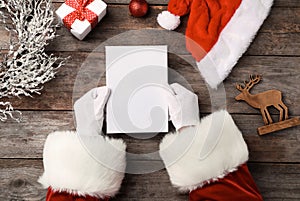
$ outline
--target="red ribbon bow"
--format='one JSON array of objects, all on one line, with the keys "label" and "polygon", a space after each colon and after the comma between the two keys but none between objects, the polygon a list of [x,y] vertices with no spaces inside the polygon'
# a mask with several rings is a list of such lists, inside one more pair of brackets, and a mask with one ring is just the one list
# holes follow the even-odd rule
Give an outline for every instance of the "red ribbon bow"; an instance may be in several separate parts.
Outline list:
[{"label": "red ribbon bow", "polygon": [[67,15],[63,20],[63,21],[65,25],[68,29],[71,29],[71,26],[74,22],[77,19],[81,21],[88,20],[93,28],[97,25],[98,21],[98,16],[93,12],[87,8],[85,7],[87,6],[95,0],[66,0],[65,3],[66,4],[71,7],[75,9],[77,9],[76,10]]}]

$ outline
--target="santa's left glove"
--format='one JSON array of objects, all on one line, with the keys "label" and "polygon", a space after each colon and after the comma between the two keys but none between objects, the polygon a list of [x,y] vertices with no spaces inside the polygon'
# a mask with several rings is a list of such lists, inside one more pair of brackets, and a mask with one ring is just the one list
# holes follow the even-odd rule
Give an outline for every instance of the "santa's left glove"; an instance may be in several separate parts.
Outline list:
[{"label": "santa's left glove", "polygon": [[44,173],[38,180],[44,187],[48,189],[46,201],[67,201],[71,200],[90,201],[98,201],[107,200],[115,195],[119,190],[123,179],[126,166],[126,144],[120,139],[114,139],[106,137],[102,135],[102,128],[104,113],[104,108],[109,96],[109,89],[105,87],[99,87],[91,90],[75,102],[74,107],[77,127],[76,132],[72,131],[62,131],[49,134],[46,140],[44,147],[43,155]]}]

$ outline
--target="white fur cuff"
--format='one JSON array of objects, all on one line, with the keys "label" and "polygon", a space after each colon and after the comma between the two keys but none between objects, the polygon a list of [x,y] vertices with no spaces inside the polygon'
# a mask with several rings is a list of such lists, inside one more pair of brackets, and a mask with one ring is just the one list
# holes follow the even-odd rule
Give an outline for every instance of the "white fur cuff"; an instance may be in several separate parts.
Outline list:
[{"label": "white fur cuff", "polygon": [[180,16],[177,16],[173,14],[168,11],[164,11],[157,16],[157,21],[160,26],[165,29],[169,30],[173,30],[177,28],[179,26],[180,22]]},{"label": "white fur cuff", "polygon": [[43,153],[44,171],[43,175],[39,178],[39,182],[46,188],[50,186],[55,191],[64,191],[79,195],[88,195],[101,198],[114,196],[118,191],[121,185],[123,179],[126,166],[126,146],[122,140],[110,139],[106,137],[98,136],[83,136],[79,137],[75,132],[67,131],[65,132],[56,132],[49,134],[46,140]]},{"label": "white fur cuff", "polygon": [[185,128],[178,132],[166,135],[161,144],[160,145],[160,155],[164,162],[172,183],[176,187],[177,187],[182,191],[191,191],[205,184],[223,177],[230,172],[235,171],[237,167],[245,163],[248,159],[248,151],[247,146],[240,132],[229,113],[225,110],[221,110],[203,118],[197,126]]}]

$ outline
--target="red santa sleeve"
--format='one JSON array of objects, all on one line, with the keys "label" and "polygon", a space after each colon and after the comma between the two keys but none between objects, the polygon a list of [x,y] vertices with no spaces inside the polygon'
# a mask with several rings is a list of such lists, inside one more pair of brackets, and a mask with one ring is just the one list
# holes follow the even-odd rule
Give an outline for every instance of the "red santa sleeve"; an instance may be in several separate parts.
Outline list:
[{"label": "red santa sleeve", "polygon": [[248,153],[247,146],[240,131],[235,124],[230,114],[224,110],[213,113],[202,119],[197,126],[184,128],[178,132],[169,134],[165,137],[160,145],[160,154],[166,167],[168,173],[172,184],[183,192],[189,192],[190,201],[222,200],[223,201],[241,200],[246,201],[260,201],[262,198],[256,185],[247,167]]}]

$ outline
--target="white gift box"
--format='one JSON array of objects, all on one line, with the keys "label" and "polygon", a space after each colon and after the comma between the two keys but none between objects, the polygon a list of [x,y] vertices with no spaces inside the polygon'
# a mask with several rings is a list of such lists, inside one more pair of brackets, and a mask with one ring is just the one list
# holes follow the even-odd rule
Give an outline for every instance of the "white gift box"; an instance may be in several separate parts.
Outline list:
[{"label": "white gift box", "polygon": [[[86,19],[83,21],[78,20],[80,19],[76,19],[72,25],[70,31],[74,36],[80,40],[83,40],[92,29],[90,22]],[[107,4],[104,2],[100,0],[95,0],[87,6],[85,7],[95,13],[98,17],[98,23],[106,14]],[[76,9],[64,3],[56,10],[56,13],[61,23],[63,23],[63,19],[69,14],[75,11],[76,11]]]}]

